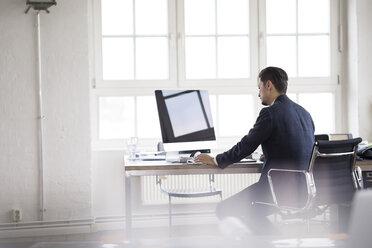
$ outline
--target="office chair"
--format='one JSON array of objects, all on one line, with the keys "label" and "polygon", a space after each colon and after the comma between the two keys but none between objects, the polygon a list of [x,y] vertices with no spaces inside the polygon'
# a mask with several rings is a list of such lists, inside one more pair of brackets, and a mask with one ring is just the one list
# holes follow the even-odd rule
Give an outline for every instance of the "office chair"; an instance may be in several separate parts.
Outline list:
[{"label": "office chair", "polygon": [[[315,141],[320,140],[329,140],[331,141],[348,139],[352,139],[353,137],[351,133],[335,133],[333,134],[319,134],[315,135]],[[361,168],[359,166],[355,166],[355,172],[359,181],[359,184],[361,188],[364,188],[363,177]]]},{"label": "office chair", "polygon": [[[323,213],[329,206],[334,205],[343,207],[344,215],[339,214],[339,227],[338,231],[343,231],[347,226],[348,216],[352,199],[356,190],[362,188],[362,181],[355,168],[356,154],[356,147],[361,142],[361,138],[333,141],[323,140],[316,140],[313,149],[309,166],[307,170],[270,169],[267,175],[273,199],[273,203],[259,202],[256,203],[273,206],[279,209],[279,213],[286,219],[291,218],[301,218],[307,220],[307,230],[309,231],[310,219]],[[287,188],[296,189],[296,193],[288,194]],[[288,178],[289,175],[293,180],[283,180],[283,177]]]},{"label": "office chair", "polygon": [[156,182],[160,187],[161,191],[168,195],[169,203],[168,202],[169,216],[169,227],[172,227],[172,197],[187,198],[192,198],[205,197],[219,195],[221,200],[222,200],[222,190],[220,189],[216,189],[214,185],[214,174],[209,174],[209,184],[206,188],[198,189],[167,189],[163,187],[162,180],[166,179],[166,177],[162,176],[156,176]]}]

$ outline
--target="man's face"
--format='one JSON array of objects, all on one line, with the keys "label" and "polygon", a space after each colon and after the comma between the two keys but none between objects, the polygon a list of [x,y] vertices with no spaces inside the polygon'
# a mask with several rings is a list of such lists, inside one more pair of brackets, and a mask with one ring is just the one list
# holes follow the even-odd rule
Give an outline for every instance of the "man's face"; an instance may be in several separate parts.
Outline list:
[{"label": "man's face", "polygon": [[259,92],[258,97],[260,98],[263,105],[266,106],[270,104],[269,101],[269,82],[266,82],[266,86],[260,79],[260,83],[259,81],[258,86]]}]

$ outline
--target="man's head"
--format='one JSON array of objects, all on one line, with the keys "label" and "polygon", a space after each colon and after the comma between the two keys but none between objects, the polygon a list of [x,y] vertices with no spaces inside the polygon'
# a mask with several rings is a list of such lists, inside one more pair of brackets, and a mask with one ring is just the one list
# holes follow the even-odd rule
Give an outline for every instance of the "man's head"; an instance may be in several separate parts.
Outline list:
[{"label": "man's head", "polygon": [[288,78],[287,74],[283,69],[276,67],[268,67],[264,69],[259,73],[259,80],[258,85],[259,91],[259,95],[258,95],[261,100],[263,105],[271,105],[274,100],[280,95],[285,94],[287,90],[287,84]]}]

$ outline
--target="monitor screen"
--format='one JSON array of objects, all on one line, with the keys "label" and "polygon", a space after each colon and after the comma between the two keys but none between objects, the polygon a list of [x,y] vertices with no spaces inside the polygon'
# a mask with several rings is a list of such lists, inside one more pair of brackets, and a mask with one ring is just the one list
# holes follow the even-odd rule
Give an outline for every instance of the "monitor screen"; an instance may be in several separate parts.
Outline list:
[{"label": "monitor screen", "polygon": [[205,90],[156,90],[155,93],[163,142],[165,150],[171,151],[182,150],[209,149],[205,146],[213,146],[213,142],[216,140],[213,123],[208,92]]}]

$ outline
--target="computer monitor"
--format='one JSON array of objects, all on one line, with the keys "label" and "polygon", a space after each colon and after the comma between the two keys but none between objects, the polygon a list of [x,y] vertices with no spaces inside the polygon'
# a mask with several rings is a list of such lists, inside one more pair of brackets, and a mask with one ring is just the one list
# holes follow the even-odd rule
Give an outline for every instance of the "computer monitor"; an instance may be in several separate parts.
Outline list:
[{"label": "computer monitor", "polygon": [[198,150],[209,151],[207,150],[216,147],[216,140],[212,116],[209,99],[208,90],[156,90],[155,93],[163,143],[165,151],[177,151],[185,153]]}]

